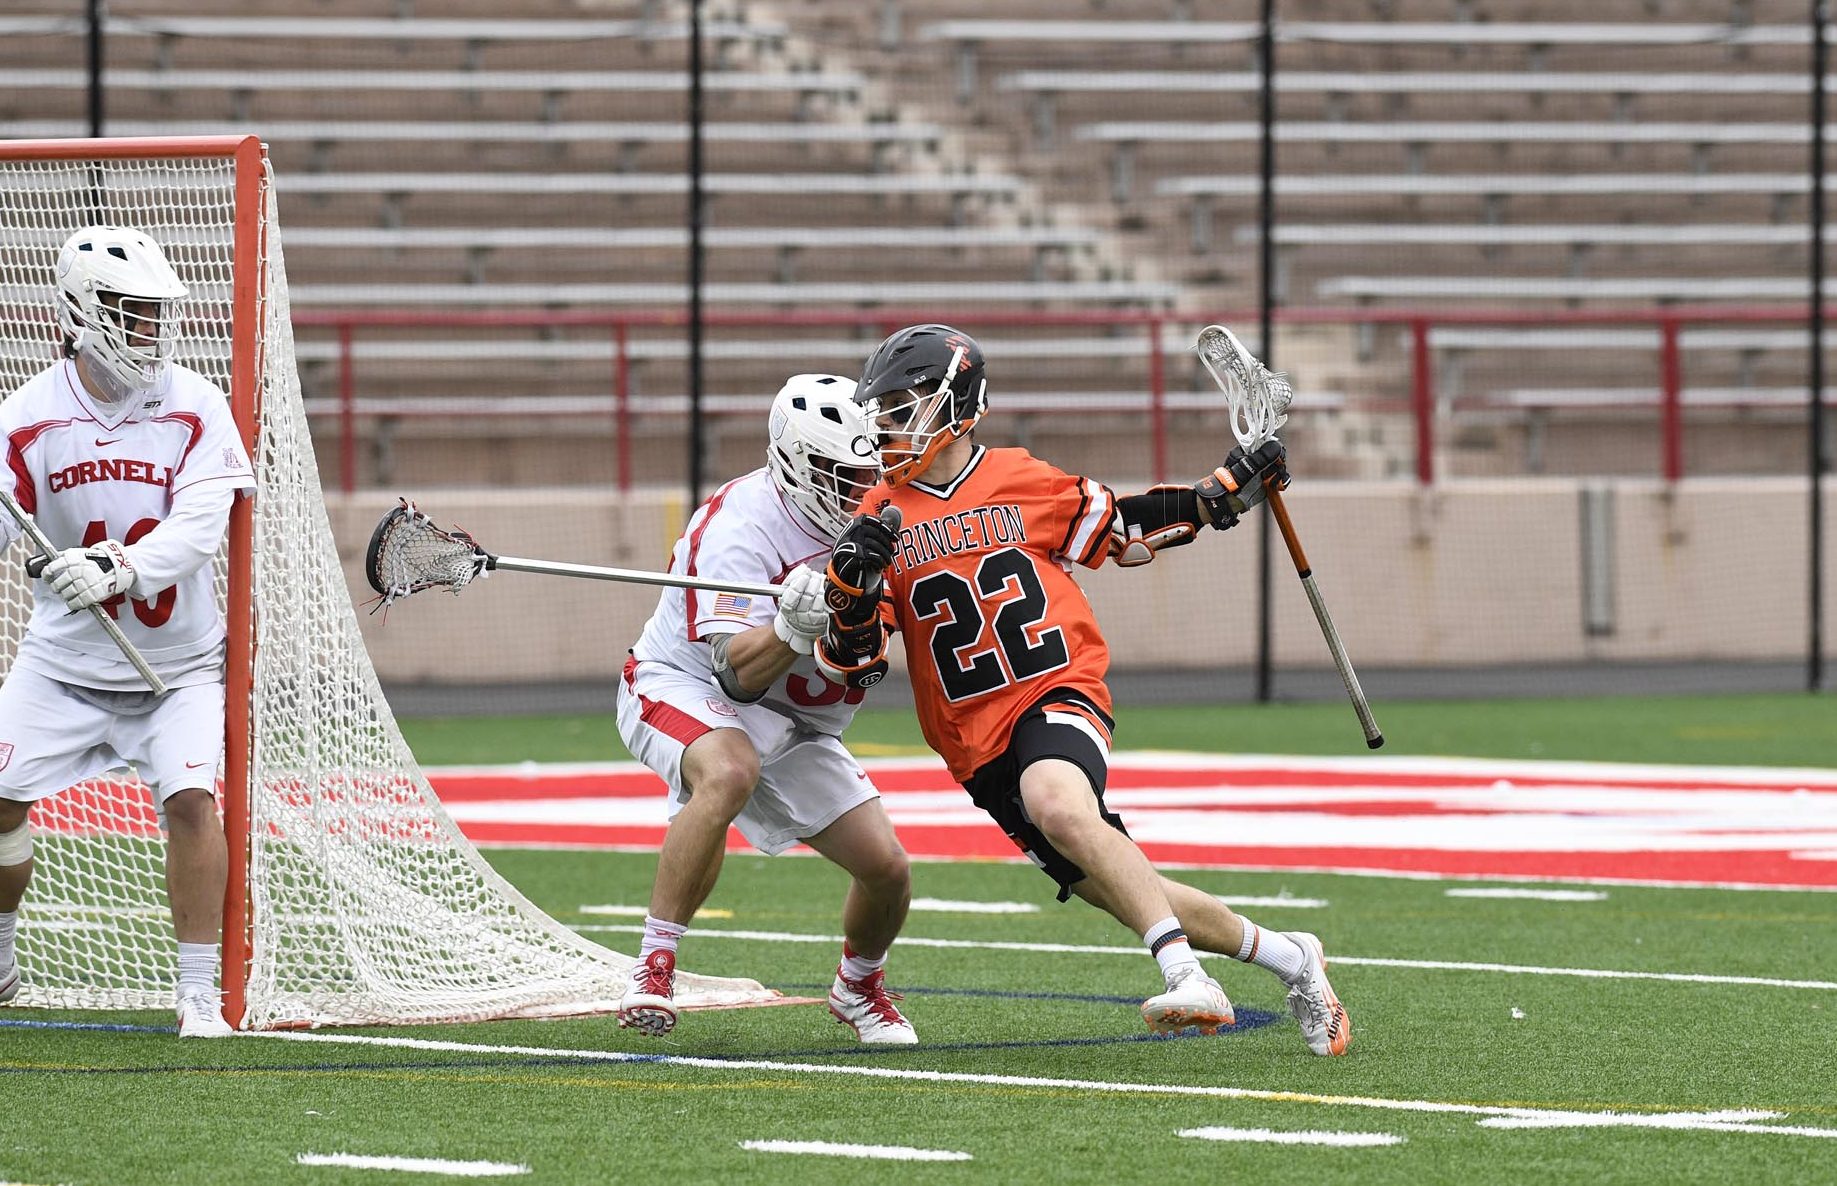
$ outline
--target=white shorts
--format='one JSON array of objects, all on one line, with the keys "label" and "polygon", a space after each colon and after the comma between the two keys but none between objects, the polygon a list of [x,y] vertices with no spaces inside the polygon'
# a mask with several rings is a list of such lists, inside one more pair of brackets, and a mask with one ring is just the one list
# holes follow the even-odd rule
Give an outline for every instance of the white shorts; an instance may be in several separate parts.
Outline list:
[{"label": "white shorts", "polygon": [[688,745],[715,728],[739,728],[746,733],[760,757],[760,778],[734,824],[754,847],[773,856],[822,831],[853,808],[880,796],[870,777],[836,737],[797,728],[792,720],[767,708],[730,702],[710,677],[699,677],[656,662],[628,663],[619,688],[617,712],[621,736],[632,755],[662,777],[670,788],[669,815],[672,820],[686,801],[681,775],[682,757]]},{"label": "white shorts", "polygon": [[181,790],[203,789],[214,793],[225,740],[223,683],[215,682],[179,687],[157,700],[148,694],[78,690],[29,667],[15,666],[0,686],[0,799],[31,802],[43,799],[111,770],[132,766],[151,789],[157,806]]}]

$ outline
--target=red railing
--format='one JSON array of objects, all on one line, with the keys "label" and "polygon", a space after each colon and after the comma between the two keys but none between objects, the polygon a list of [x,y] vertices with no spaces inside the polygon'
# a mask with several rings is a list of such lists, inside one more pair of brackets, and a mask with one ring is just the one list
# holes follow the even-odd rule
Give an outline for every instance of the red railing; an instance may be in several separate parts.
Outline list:
[{"label": "red railing", "polygon": [[[1685,325],[1766,323],[1806,326],[1809,310],[1803,305],[1703,306],[1583,311],[1566,310],[1301,307],[1277,309],[1273,320],[1282,325],[1403,326],[1410,340],[1410,399],[1416,431],[1415,474],[1423,486],[1435,481],[1436,388],[1432,328],[1441,327],[1651,326],[1657,328],[1661,473],[1670,482],[1684,474],[1681,330]],[[417,311],[294,310],[296,326],[332,328],[338,345],[341,486],[347,493],[355,487],[358,407],[353,357],[356,334],[363,329],[524,327],[603,328],[609,336],[617,484],[627,490],[632,482],[630,333],[634,328],[667,329],[686,326],[686,314],[679,311]],[[1241,326],[1257,322],[1256,309],[1232,309],[1199,313],[1132,311],[1021,312],[911,309],[867,311],[841,310],[711,312],[703,322],[713,327],[871,327],[883,334],[908,324],[939,321],[985,328],[1144,327],[1152,462],[1157,482],[1167,478],[1167,397],[1163,347],[1170,327],[1196,327],[1215,322]],[[512,402],[501,407],[501,414],[524,415]]]}]

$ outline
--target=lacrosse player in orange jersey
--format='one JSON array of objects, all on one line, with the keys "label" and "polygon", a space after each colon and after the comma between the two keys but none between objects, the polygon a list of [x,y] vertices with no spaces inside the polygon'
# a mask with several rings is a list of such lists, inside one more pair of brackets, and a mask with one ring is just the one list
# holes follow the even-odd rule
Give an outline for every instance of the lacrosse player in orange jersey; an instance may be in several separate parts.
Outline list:
[{"label": "lacrosse player in orange jersey", "polygon": [[[831,624],[817,646],[818,662],[840,683],[879,680],[889,627],[902,634],[922,732],[959,782],[1026,855],[1060,885],[1060,901],[1075,893],[1139,934],[1162,968],[1166,988],[1141,1006],[1153,1031],[1233,1024],[1233,1010],[1223,990],[1198,964],[1193,947],[1263,966],[1289,985],[1288,1004],[1314,1054],[1343,1054],[1351,1037],[1346,1013],[1327,982],[1322,944],[1312,934],[1270,932],[1235,914],[1213,896],[1159,875],[1103,801],[1112,728],[1107,647],[1071,567],[1147,564],[1158,551],[1191,542],[1202,527],[1227,528],[1266,495],[1265,482],[1287,484],[1283,447],[1275,439],[1249,455],[1235,448],[1221,467],[1192,486],[1162,486],[1120,500],[1099,482],[1065,473],[1021,449],[989,449],[975,444],[970,433],[988,406],[983,354],[972,338],[946,325],[918,325],[893,333],[869,357],[855,397],[879,426],[883,477],[838,541],[829,569]],[[873,515],[888,504],[902,512],[897,536]]]}]

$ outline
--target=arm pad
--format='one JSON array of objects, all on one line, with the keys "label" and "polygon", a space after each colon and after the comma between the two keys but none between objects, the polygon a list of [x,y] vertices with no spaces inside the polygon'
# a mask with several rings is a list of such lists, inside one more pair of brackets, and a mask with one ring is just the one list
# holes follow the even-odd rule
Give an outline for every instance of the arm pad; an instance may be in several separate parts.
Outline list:
[{"label": "arm pad", "polygon": [[1196,492],[1192,486],[1159,485],[1142,494],[1117,498],[1117,511],[1112,520],[1109,551],[1113,562],[1122,568],[1148,564],[1160,550],[1190,543],[1201,523]]},{"label": "arm pad", "polygon": [[767,689],[749,691],[742,685],[736,672],[729,661],[728,652],[733,637],[732,633],[721,633],[714,636],[710,643],[713,673],[719,687],[728,698],[739,703],[753,703],[763,698]]}]

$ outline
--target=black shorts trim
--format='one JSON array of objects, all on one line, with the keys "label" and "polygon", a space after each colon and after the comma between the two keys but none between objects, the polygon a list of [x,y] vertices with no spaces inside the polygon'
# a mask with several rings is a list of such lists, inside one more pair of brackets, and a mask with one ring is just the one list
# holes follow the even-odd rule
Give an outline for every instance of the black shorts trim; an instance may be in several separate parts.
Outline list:
[{"label": "black shorts trim", "polygon": [[989,814],[1026,857],[1060,885],[1058,901],[1068,900],[1072,886],[1086,877],[1085,871],[1054,848],[1027,815],[1020,793],[1021,774],[1032,764],[1048,757],[1072,762],[1085,772],[1104,822],[1127,836],[1122,820],[1103,804],[1107,778],[1107,753],[1084,727],[1048,720],[1047,713],[1052,707],[1070,702],[1103,723],[1105,734],[1114,730],[1113,720],[1083,694],[1067,689],[1054,689],[1040,697],[1016,722],[1004,752],[984,765],[963,785],[977,806]]}]

